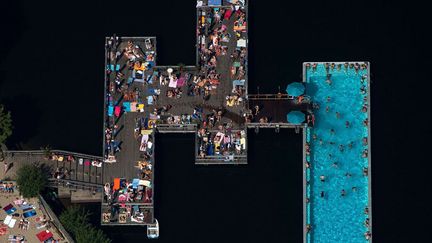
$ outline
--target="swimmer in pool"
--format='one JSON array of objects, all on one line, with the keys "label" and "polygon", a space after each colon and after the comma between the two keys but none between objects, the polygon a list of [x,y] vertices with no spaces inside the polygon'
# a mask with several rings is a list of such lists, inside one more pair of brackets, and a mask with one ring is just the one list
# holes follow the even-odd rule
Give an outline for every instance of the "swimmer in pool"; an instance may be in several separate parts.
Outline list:
[{"label": "swimmer in pool", "polygon": [[316,140],[317,139],[317,135],[314,133],[312,136],[313,140]]},{"label": "swimmer in pool", "polygon": [[320,176],[320,181],[323,182],[325,182],[325,176],[323,175]]},{"label": "swimmer in pool", "polygon": [[342,145],[339,145],[339,149],[341,153],[342,152],[344,151],[344,145],[340,144]]},{"label": "swimmer in pool", "polygon": [[321,197],[323,198],[325,195],[324,191],[321,191],[320,194]]},{"label": "swimmer in pool", "polygon": [[329,106],[326,106],[326,112],[329,112],[330,109]]},{"label": "swimmer in pool", "polygon": [[345,124],[346,128],[349,128],[350,126],[350,125],[349,121],[346,121]]},{"label": "swimmer in pool", "polygon": [[352,175],[348,172],[345,174],[347,178],[350,178]]},{"label": "swimmer in pool", "polygon": [[332,167],[337,168],[338,168],[338,162],[334,162],[332,165]]},{"label": "swimmer in pool", "polygon": [[341,195],[342,197],[346,195],[346,193],[344,189],[341,190]]},{"label": "swimmer in pool", "polygon": [[353,186],[355,187],[352,187],[352,191],[355,192],[357,191],[357,187]]},{"label": "swimmer in pool", "polygon": [[334,136],[335,132],[335,131],[332,127],[330,130],[330,134],[333,134]]},{"label": "swimmer in pool", "polygon": [[329,102],[331,101],[331,97],[329,96],[327,96],[326,101]]},{"label": "swimmer in pool", "polygon": [[353,141],[351,141],[348,145],[348,146],[351,150],[353,146]]},{"label": "swimmer in pool", "polygon": [[363,169],[363,174],[364,176],[368,176],[368,169],[369,168],[365,167]]},{"label": "swimmer in pool", "polygon": [[321,139],[319,139],[319,144],[322,145],[323,145],[323,140]]}]

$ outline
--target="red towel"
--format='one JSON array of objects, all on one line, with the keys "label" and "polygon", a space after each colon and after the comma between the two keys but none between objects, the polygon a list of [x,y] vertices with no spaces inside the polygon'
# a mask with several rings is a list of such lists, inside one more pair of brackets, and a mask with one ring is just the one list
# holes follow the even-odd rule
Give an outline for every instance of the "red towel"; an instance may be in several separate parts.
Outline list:
[{"label": "red towel", "polygon": [[121,110],[120,106],[115,106],[115,116],[118,117],[119,117]]},{"label": "red towel", "polygon": [[233,10],[230,9],[226,10],[226,11],[224,15],[224,19],[229,20],[232,14],[232,11]]},{"label": "red towel", "polygon": [[46,230],[42,231],[36,235],[38,239],[42,242],[43,242],[51,238],[52,236],[53,238],[53,234],[47,230],[45,231]]}]

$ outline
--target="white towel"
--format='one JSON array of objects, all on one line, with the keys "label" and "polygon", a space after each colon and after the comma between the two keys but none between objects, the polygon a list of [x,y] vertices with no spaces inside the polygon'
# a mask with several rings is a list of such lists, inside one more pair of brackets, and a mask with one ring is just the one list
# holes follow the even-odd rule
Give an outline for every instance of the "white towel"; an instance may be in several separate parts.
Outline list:
[{"label": "white towel", "polygon": [[4,224],[8,225],[10,222],[12,218],[12,216],[8,215],[7,215],[4,221]]},{"label": "white towel", "polygon": [[17,220],[15,219],[11,219],[8,225],[10,227],[8,228],[13,228]]}]

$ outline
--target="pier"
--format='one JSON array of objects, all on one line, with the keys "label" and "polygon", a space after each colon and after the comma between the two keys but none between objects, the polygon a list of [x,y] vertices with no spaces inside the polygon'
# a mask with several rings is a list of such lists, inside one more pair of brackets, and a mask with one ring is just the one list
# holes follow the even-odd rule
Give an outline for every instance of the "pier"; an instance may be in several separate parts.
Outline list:
[{"label": "pier", "polygon": [[[215,166],[219,165],[244,166],[248,165],[248,132],[259,133],[260,129],[292,129],[303,135],[303,227],[304,242],[326,241],[325,231],[342,232],[330,218],[327,223],[320,220],[328,201],[336,208],[342,200],[352,200],[344,210],[356,213],[352,219],[338,213],[337,223],[344,222],[355,230],[344,230],[344,237],[371,240],[372,234],[370,124],[370,83],[369,62],[303,63],[303,80],[297,84],[304,89],[295,94],[284,89],[272,94],[248,94],[248,0],[204,0],[197,3],[197,18],[196,63],[192,65],[157,66],[157,37],[125,37],[113,35],[105,39],[104,115],[102,156],[94,156],[58,150],[51,151],[48,155],[43,151],[5,151],[6,159],[13,164],[8,175],[13,177],[19,166],[36,162],[44,165],[52,174],[48,186],[58,188],[60,197],[71,197],[73,202],[101,202],[101,224],[105,226],[149,226],[152,238],[158,238],[158,222],[156,218],[154,194],[157,189],[154,178],[159,163],[155,148],[158,144],[158,133],[193,133],[195,137],[195,166]],[[332,164],[323,166],[322,154],[326,153],[338,141],[340,154],[347,150],[344,146],[361,150],[362,154],[355,154],[352,164],[348,164],[345,169],[356,169],[353,176],[356,184],[349,189],[360,199],[356,201],[339,188],[331,188],[331,180],[325,185],[321,173],[326,173],[327,178],[340,172]],[[347,105],[343,109],[351,119],[346,130],[355,126],[354,137],[358,147],[350,146],[343,136],[336,136],[333,127],[325,127],[335,123],[335,114],[329,107],[332,82],[350,82],[354,80],[359,81],[356,93],[350,94],[357,97],[359,91],[362,95],[356,104],[350,104],[343,93],[351,91],[340,87],[334,89]],[[367,111],[354,110],[351,115],[350,105],[366,105]],[[316,134],[329,139],[322,142]],[[367,117],[362,123],[355,119]],[[336,129],[345,128],[341,122]],[[367,213],[357,211],[365,207]],[[339,138],[335,142],[329,138]],[[339,108],[340,102],[333,105]],[[366,136],[366,143],[361,143]]]}]

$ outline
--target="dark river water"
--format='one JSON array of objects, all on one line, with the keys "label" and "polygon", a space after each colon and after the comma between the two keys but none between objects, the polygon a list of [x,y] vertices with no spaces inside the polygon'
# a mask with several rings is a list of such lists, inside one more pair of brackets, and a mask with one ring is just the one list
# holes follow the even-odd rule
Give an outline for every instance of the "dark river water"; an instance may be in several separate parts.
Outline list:
[{"label": "dark river water", "polygon": [[[406,149],[417,139],[406,128],[406,119],[420,116],[423,124],[431,124],[430,116],[420,114],[411,108],[428,102],[424,87],[425,82],[431,81],[427,66],[432,64],[424,47],[430,43],[426,33],[427,14],[419,6],[377,1],[372,5],[362,2],[346,2],[322,1],[315,3],[308,1],[251,1],[250,10],[249,93],[256,93],[258,85],[261,93],[277,92],[279,85],[283,91],[288,83],[301,80],[302,61],[370,61],[372,74],[372,95],[374,238],[377,242],[425,242],[431,242],[431,236],[425,224],[403,224],[398,222],[416,221],[415,215],[431,214],[430,208],[421,195],[411,191],[412,187],[405,178],[423,173],[426,176],[416,176],[415,185],[428,185],[426,169],[414,173],[405,169],[404,161],[417,161],[421,167],[431,168],[423,153],[409,153]],[[133,2],[96,0],[79,3],[75,1],[7,1],[0,16],[1,35],[0,56],[0,100],[12,113],[15,128],[13,136],[8,142],[9,148],[35,149],[48,144],[54,148],[101,155],[102,136],[104,53],[104,37],[113,33],[126,36],[157,36],[158,64],[195,63],[195,1],[137,1]],[[202,167],[193,165],[193,137],[177,135],[160,135],[157,146],[156,183],[156,214],[161,226],[161,239],[157,242],[302,242],[301,136],[291,131],[262,131],[258,134],[249,133],[249,165],[233,167]],[[146,240],[144,228],[103,228],[114,242],[140,242]],[[408,213],[405,209],[405,203],[415,203],[417,207]],[[426,143],[420,142],[416,145],[419,150],[427,149]],[[431,125],[423,128],[425,134],[431,134]],[[410,197],[399,197],[405,193]]]}]

